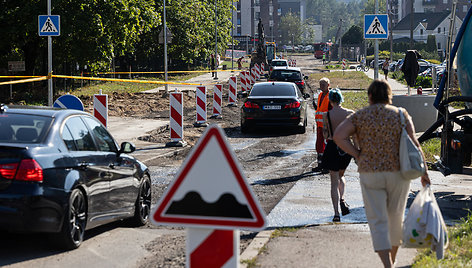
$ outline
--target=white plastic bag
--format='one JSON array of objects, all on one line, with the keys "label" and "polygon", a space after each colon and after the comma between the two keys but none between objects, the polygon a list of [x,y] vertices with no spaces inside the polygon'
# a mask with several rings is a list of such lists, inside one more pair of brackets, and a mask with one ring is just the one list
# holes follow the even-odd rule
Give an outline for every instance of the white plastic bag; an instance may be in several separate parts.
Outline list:
[{"label": "white plastic bag", "polygon": [[431,247],[432,243],[432,234],[426,234],[426,224],[421,224],[420,220],[423,215],[423,211],[425,207],[425,203],[432,201],[429,193],[431,190],[429,186],[422,188],[417,195],[409,209],[407,216],[403,224],[403,247],[410,248],[426,248]]},{"label": "white plastic bag", "polygon": [[402,109],[399,109],[400,119],[401,117],[402,131],[400,141],[399,153],[401,173],[406,180],[412,180],[417,178],[421,176],[425,173],[425,168],[424,163],[423,156],[417,146],[413,142],[407,133],[406,128],[406,124]]},{"label": "white plastic bag", "polygon": [[447,229],[440,210],[430,186],[428,185],[420,190],[410,207],[409,211],[403,225],[403,246],[409,248],[426,248],[431,247],[431,249],[436,251],[436,255],[439,260],[443,257],[444,249],[448,246]]}]

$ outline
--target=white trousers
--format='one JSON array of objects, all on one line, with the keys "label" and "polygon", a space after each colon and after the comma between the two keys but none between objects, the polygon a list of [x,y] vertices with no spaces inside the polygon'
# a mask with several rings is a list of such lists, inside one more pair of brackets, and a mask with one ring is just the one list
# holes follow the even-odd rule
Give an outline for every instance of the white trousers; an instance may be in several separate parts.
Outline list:
[{"label": "white trousers", "polygon": [[360,173],[360,181],[364,204],[374,249],[375,251],[388,250],[395,246],[400,246],[402,241],[402,226],[406,203],[410,187],[410,181],[403,179],[400,172],[374,172],[370,173]]}]

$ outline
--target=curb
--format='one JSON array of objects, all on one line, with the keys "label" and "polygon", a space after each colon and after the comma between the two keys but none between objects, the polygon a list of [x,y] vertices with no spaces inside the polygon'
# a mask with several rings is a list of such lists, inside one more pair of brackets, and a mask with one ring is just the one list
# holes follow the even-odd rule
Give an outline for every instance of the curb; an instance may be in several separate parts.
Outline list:
[{"label": "curb", "polygon": [[244,261],[248,261],[252,260],[257,257],[260,251],[268,242],[274,230],[265,230],[267,231],[262,231],[257,234],[256,236],[240,256],[240,268],[246,268],[247,264],[245,263],[241,263]]}]

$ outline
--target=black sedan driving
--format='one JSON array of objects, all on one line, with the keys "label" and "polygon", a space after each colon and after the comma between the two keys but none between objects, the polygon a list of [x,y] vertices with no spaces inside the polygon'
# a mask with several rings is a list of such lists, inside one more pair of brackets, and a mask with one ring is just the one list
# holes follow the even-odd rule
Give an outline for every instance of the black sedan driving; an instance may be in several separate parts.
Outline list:
[{"label": "black sedan driving", "polygon": [[296,67],[274,67],[268,79],[268,81],[281,81],[292,82],[296,84],[303,94],[304,92],[305,94],[305,79],[309,78],[303,75],[300,68]]},{"label": "black sedan driving", "polygon": [[261,126],[279,126],[296,128],[299,133],[305,133],[307,124],[307,103],[306,99],[310,96],[301,92],[297,85],[291,82],[262,82],[254,85],[247,99],[241,107],[241,133],[247,133],[251,128]]},{"label": "black sedan driving", "polygon": [[120,147],[102,124],[89,114],[81,111],[42,107],[8,106],[1,104],[0,112],[0,229],[10,231],[50,233],[60,247],[66,249],[73,249],[79,247],[83,240],[85,230],[117,220],[128,218],[133,225],[145,225],[148,221],[151,203],[151,183],[148,169],[145,165],[128,154],[136,149],[130,142],[123,142]]}]

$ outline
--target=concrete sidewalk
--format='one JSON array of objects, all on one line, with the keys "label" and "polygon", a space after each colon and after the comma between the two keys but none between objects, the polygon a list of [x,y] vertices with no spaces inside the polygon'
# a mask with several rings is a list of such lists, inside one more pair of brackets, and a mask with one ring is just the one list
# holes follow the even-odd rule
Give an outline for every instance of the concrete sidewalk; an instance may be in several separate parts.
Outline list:
[{"label": "concrete sidewalk", "polygon": [[[373,249],[369,229],[365,215],[359,186],[357,168],[351,163],[346,172],[347,185],[346,192],[346,199],[351,207],[351,214],[341,217],[341,223],[332,224],[331,219],[333,214],[329,194],[329,175],[315,175],[299,180],[268,216],[268,228],[264,231],[259,233],[252,242],[240,256],[241,261],[250,261],[260,267],[382,267],[382,263]],[[467,209],[471,209],[470,194],[472,190],[472,181],[469,175],[456,174],[445,177],[438,171],[429,171],[433,190],[447,225],[454,225],[459,219],[467,214]],[[410,267],[417,253],[416,249],[399,248],[396,267]],[[414,193],[422,187],[419,179],[412,181],[409,199],[409,205],[414,197]],[[283,217],[277,217],[272,214],[283,212]],[[278,222],[273,222],[274,218],[283,218]]]}]

